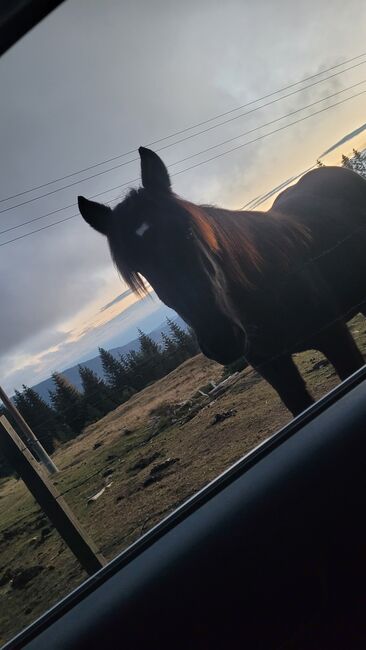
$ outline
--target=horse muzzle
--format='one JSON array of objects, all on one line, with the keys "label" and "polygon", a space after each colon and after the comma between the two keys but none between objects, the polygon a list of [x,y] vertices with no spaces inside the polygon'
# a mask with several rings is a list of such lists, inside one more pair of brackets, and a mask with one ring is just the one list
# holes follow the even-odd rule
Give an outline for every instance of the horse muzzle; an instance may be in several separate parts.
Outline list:
[{"label": "horse muzzle", "polygon": [[239,330],[239,328],[235,328],[236,332],[231,332],[229,336],[225,333],[217,333],[215,337],[197,335],[199,346],[203,354],[209,358],[223,365],[229,365],[237,360],[245,354],[246,346],[246,337],[244,332]]}]

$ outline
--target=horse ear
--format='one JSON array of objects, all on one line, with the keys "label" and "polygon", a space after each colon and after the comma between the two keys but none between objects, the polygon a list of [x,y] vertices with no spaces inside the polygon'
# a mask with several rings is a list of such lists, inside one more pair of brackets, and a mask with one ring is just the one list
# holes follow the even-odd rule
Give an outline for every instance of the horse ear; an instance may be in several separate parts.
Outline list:
[{"label": "horse ear", "polygon": [[157,154],[151,150],[140,146],[139,153],[141,161],[141,172],[142,184],[145,189],[152,190],[157,190],[169,192],[171,188],[170,178],[166,167],[163,162]]},{"label": "horse ear", "polygon": [[87,199],[82,196],[78,196],[78,204],[79,210],[82,216],[89,225],[102,234],[107,235],[110,216],[112,211],[110,207],[104,205]]}]

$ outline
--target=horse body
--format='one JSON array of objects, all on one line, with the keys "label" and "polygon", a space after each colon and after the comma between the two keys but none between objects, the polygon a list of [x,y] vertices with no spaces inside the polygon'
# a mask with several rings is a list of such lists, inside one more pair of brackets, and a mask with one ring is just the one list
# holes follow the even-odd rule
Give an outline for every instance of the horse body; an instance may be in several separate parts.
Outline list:
[{"label": "horse body", "polygon": [[265,268],[254,292],[237,291],[235,295],[237,310],[243,315],[242,322],[249,339],[245,357],[274,387],[290,410],[296,415],[313,402],[291,357],[293,353],[316,349],[323,353],[334,366],[340,378],[344,379],[363,365],[364,361],[347,328],[346,322],[359,312],[366,314],[366,181],[348,170],[335,167],[316,170],[307,174],[297,184],[282,192],[267,213],[269,220],[277,213],[289,215],[308,230],[311,238],[305,247],[299,247],[298,254],[293,256],[292,267],[287,269],[271,263]]},{"label": "horse body", "polygon": [[[330,167],[317,169],[305,175],[297,184],[281,194],[276,200],[271,208],[286,212],[308,227],[312,237],[308,255],[312,263],[312,270],[325,285],[323,298],[324,304],[331,299],[334,303],[337,314],[349,318],[359,311],[360,303],[365,302],[366,296],[366,260],[365,256],[366,230],[366,181],[355,173],[345,168]],[[313,283],[313,292],[317,285]]]},{"label": "horse body", "polygon": [[129,197],[113,210],[81,198],[79,204],[82,215],[95,228],[107,236],[114,261],[128,283],[137,291],[143,288],[141,275],[147,278],[161,299],[180,314],[195,330],[203,353],[221,363],[226,364],[245,354],[248,361],[276,390],[293,415],[299,413],[313,402],[292,359],[291,354],[309,349],[319,349],[334,366],[342,380],[363,365],[363,359],[346,326],[346,322],[358,312],[366,313],[366,182],[356,174],[344,168],[328,167],[311,171],[279,195],[268,212],[234,212],[207,206],[197,206],[179,199],[171,192],[168,172],[159,157],[151,151],[140,148],[143,188],[132,192]]}]

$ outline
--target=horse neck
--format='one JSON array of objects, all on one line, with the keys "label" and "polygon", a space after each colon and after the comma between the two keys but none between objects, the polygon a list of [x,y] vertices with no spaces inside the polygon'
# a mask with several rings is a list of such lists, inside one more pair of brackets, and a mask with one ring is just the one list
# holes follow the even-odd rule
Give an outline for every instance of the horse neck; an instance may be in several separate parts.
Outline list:
[{"label": "horse neck", "polygon": [[258,244],[258,221],[261,217],[261,213],[242,212],[216,208],[209,206],[202,206],[206,216],[213,228],[218,241],[219,249],[218,262],[223,273],[226,277],[228,286],[233,287],[240,286],[242,291],[250,288],[263,267],[264,259]]}]

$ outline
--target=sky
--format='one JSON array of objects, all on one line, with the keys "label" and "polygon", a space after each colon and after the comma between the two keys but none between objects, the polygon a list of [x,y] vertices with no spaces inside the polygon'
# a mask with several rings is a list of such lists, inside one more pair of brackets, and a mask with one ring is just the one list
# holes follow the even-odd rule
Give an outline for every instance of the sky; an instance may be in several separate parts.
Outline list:
[{"label": "sky", "polygon": [[[365,90],[366,84],[345,90],[366,79],[366,56],[335,69],[334,73],[359,63],[355,68],[239,118],[250,109],[234,109],[363,53],[366,6],[362,0],[309,0],[305,4],[286,0],[243,0],[127,1],[67,0],[0,59],[0,158],[0,231],[0,257],[0,383],[10,392],[24,383],[32,385],[58,371],[96,354],[98,345],[110,348],[134,338],[140,325],[148,331],[159,324],[168,312],[153,295],[140,302],[127,290],[112,264],[104,238],[87,226],[79,216],[12,242],[4,243],[78,212],[74,204],[79,193],[89,197],[101,191],[105,201],[122,199],[129,185],[138,186],[137,149],[220,114],[230,112],[225,116],[154,145],[171,171],[174,191],[190,200],[236,208],[310,167],[323,152],[331,150],[324,158],[325,164],[338,164],[342,153],[366,146],[365,130],[342,142],[343,137],[365,125],[365,95],[361,95],[263,139],[183,172],[190,166]],[[44,188],[7,200],[3,199],[129,151],[136,152]],[[246,136],[237,136],[288,114],[293,114]],[[83,178],[122,163],[121,167],[82,182]],[[208,127],[216,127],[175,145],[175,141]],[[237,139],[203,154],[198,153],[232,138]],[[270,99],[250,105],[256,109]],[[30,219],[38,221],[13,229]],[[298,90],[312,82],[306,82],[290,90]],[[55,192],[70,182],[74,186]],[[218,127],[220,121],[237,118]],[[200,154],[184,162],[179,161],[195,154]],[[44,219],[37,217],[58,210]],[[31,201],[47,191],[48,196]],[[309,109],[303,107],[322,100]],[[325,73],[312,81],[324,79]]]}]

